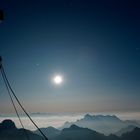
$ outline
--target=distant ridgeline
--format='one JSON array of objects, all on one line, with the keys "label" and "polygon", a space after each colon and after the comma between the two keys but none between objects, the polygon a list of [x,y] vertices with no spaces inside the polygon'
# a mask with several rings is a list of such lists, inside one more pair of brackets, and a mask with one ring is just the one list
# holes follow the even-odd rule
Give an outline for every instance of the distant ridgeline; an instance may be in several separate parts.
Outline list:
[{"label": "distant ridgeline", "polygon": [[[41,128],[42,132],[43,130],[44,134],[46,134],[49,139],[50,140],[140,140],[140,128],[136,127],[134,128],[130,131],[125,133],[120,136],[117,136],[112,134],[108,136],[105,136],[105,135],[95,131],[87,128],[83,128],[75,125],[71,125],[69,128],[65,128],[61,130],[59,130],[55,128],[51,127],[45,128]],[[13,121],[9,120],[4,120],[4,121],[0,123],[0,140],[27,140],[24,134],[24,133],[23,129],[17,129]],[[26,130],[30,139],[31,140],[43,140],[43,137],[40,136],[37,130],[33,132],[28,130]]]},{"label": "distant ridgeline", "polygon": [[131,129],[136,127],[140,127],[140,124],[138,122],[130,120],[124,121],[118,118],[118,117],[114,115],[110,116],[112,115],[105,115],[107,116],[101,115],[92,115],[86,114],[83,118],[74,122],[67,122],[61,127],[59,128],[61,129],[70,127],[73,123],[74,124],[80,127],[88,128],[104,134],[107,135],[112,134],[116,134],[120,136],[123,133],[121,132],[125,132],[126,128],[129,132],[128,128],[129,129],[131,130]]}]

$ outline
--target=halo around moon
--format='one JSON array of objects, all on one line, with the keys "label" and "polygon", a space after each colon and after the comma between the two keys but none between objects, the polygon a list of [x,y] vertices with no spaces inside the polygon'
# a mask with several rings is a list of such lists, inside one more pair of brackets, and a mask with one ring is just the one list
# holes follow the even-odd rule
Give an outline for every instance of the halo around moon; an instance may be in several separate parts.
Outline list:
[{"label": "halo around moon", "polygon": [[56,75],[55,77],[54,75],[53,82],[58,85],[62,83],[63,81],[63,80],[62,76],[58,75]]}]

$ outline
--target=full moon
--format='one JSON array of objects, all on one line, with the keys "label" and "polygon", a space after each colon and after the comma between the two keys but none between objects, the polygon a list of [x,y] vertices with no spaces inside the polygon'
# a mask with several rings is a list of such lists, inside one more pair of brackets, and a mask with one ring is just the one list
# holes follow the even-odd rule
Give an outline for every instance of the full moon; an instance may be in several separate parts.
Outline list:
[{"label": "full moon", "polygon": [[58,75],[56,76],[55,76],[53,80],[55,84],[61,84],[63,80],[62,77],[63,76]]}]

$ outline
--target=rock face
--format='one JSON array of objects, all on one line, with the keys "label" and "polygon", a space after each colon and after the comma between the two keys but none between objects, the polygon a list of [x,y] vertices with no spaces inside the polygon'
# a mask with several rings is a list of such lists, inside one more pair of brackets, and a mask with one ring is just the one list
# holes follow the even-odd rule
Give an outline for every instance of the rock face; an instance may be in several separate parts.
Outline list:
[{"label": "rock face", "polygon": [[5,120],[1,123],[0,124],[0,140],[27,140],[27,136],[26,138],[25,134],[24,130],[25,130],[28,136],[31,140],[45,140],[40,136],[38,135],[33,133],[33,132],[30,131],[25,129],[17,129],[13,121],[9,120]]}]

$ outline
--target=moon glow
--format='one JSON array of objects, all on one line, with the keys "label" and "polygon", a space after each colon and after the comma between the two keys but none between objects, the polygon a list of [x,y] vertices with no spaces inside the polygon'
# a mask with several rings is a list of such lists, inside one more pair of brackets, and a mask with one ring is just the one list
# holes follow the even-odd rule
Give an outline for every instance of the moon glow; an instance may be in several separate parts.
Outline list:
[{"label": "moon glow", "polygon": [[63,80],[62,76],[58,75],[56,75],[53,80],[55,84],[60,84],[64,81]]}]

